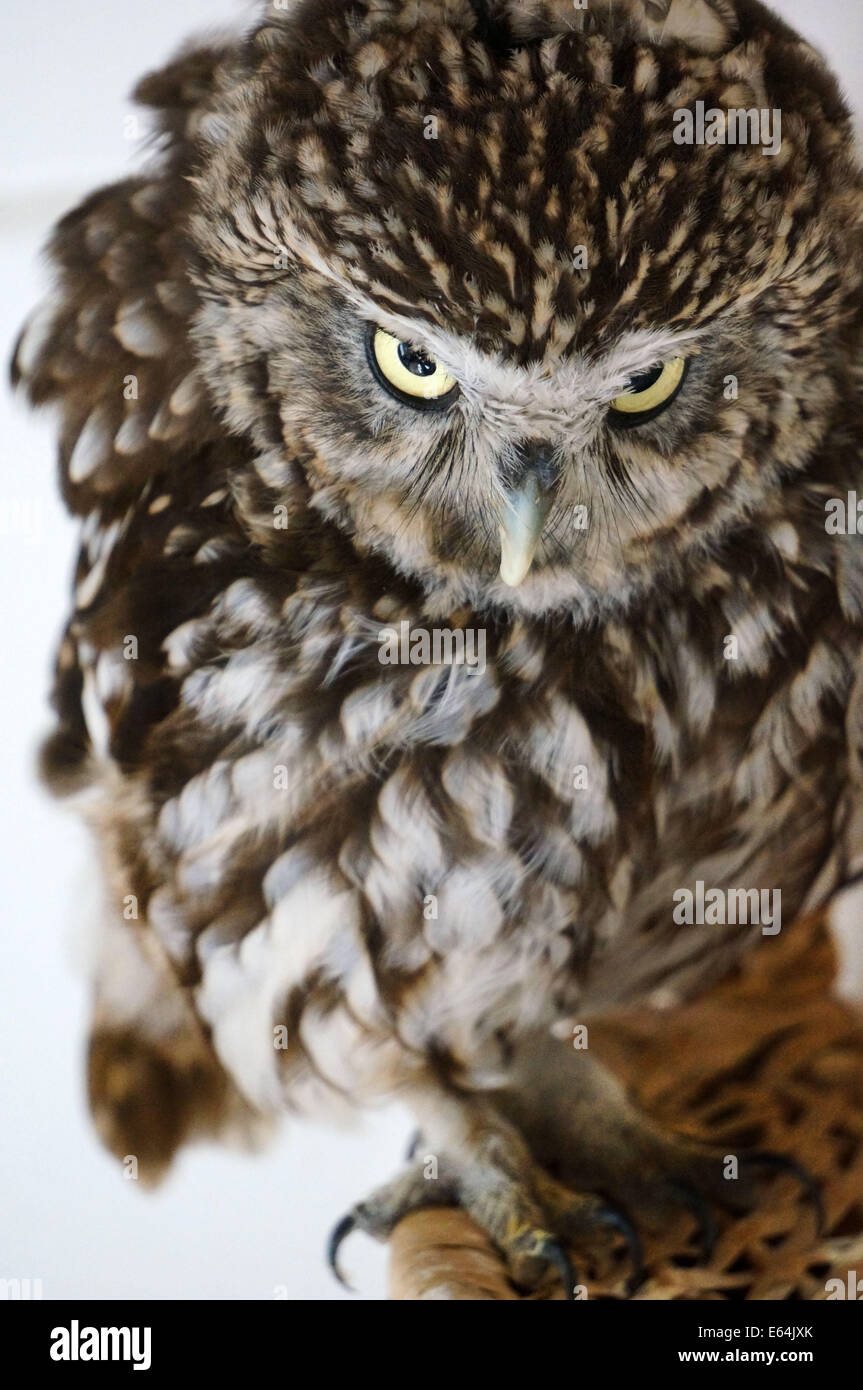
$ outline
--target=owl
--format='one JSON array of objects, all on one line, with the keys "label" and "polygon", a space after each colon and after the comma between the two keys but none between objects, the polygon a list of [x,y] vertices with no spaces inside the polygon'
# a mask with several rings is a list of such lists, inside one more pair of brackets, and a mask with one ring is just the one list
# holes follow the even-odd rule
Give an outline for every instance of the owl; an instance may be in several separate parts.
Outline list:
[{"label": "owl", "polygon": [[81,526],[73,611],[60,644],[44,776],[91,824],[105,886],[88,1068],[91,1109],[104,1143],[154,1181],[189,1139],[264,1135],[280,1115],[345,1116],[395,1096],[415,1113],[420,1156],[338,1222],[330,1254],[354,1227],[384,1239],[404,1213],[435,1204],[460,1205],[496,1245],[519,1287],[556,1273],[572,1285],[568,1248],[595,1234],[629,1242],[688,1207],[709,1236],[715,1207],[746,1206],[781,1156],[741,1154],[739,1181],[727,1182],[719,1154],[642,1116],[588,1046],[591,1020],[635,1004],[674,1009],[816,906],[833,912],[844,993],[861,992],[863,941],[852,899],[863,865],[863,560],[853,497],[860,484],[863,186],[846,107],[820,56],[757,0],[293,0],[261,8],[248,34],[192,45],[135,90],[156,128],[143,173],[97,191],[59,223],[50,246],[56,285],[21,337],[13,370],[33,403],[59,406],[62,495]]}]

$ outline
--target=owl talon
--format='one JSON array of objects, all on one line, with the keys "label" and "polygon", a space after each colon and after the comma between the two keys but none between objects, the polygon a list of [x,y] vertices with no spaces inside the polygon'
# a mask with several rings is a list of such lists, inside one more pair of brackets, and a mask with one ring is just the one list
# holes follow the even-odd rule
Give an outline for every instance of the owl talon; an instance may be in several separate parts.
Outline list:
[{"label": "owl talon", "polygon": [[346,1238],[355,1231],[361,1231],[379,1241],[386,1241],[400,1220],[411,1212],[427,1207],[457,1202],[452,1186],[444,1181],[438,1181],[432,1192],[421,1167],[415,1164],[403,1171],[393,1180],[378,1188],[338,1221],[330,1235],[327,1246],[327,1262],[339,1283],[351,1292],[356,1292],[344,1275],[339,1263],[340,1250]]},{"label": "owl talon", "polygon": [[530,1257],[544,1263],[558,1272],[563,1285],[566,1301],[574,1301],[574,1291],[577,1280],[577,1275],[570,1257],[564,1246],[557,1238],[546,1232],[530,1232],[531,1248],[527,1251],[521,1251],[517,1253],[528,1253]]},{"label": "owl talon", "polygon": [[352,1293],[356,1291],[345,1276],[339,1264],[339,1255],[341,1247],[346,1239],[357,1227],[356,1215],[352,1212],[341,1218],[331,1232],[327,1246],[327,1263],[338,1282],[347,1290]]},{"label": "owl talon", "polygon": [[681,1203],[697,1220],[696,1240],[699,1247],[700,1259],[703,1264],[709,1264],[719,1239],[719,1229],[710,1204],[696,1188],[685,1182],[681,1181],[673,1184],[672,1189]]},{"label": "owl talon", "polygon": [[600,1223],[621,1234],[625,1240],[632,1268],[632,1272],[627,1283],[627,1291],[630,1295],[638,1288],[645,1278],[642,1244],[635,1226],[623,1212],[613,1206],[605,1206],[598,1215]]}]

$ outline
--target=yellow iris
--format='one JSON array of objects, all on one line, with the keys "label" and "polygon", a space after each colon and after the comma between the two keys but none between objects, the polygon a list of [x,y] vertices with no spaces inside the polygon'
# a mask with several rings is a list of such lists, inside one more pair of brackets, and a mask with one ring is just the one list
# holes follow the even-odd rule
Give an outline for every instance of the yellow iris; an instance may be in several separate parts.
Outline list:
[{"label": "yellow iris", "polygon": [[379,328],[375,331],[372,343],[372,350],[378,370],[387,383],[397,392],[421,401],[441,399],[454,389],[456,382],[443,367],[422,350]]},{"label": "yellow iris", "polygon": [[636,389],[631,389],[615,398],[611,404],[613,410],[624,414],[635,415],[653,411],[668,401],[680,385],[686,365],[686,359],[678,356],[653,372],[641,373],[633,378],[630,385]]}]

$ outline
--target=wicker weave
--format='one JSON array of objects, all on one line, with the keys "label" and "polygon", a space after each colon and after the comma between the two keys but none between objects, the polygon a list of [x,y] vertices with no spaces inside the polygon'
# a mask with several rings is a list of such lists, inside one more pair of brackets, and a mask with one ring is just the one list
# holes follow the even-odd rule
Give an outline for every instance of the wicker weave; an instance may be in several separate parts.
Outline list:
[{"label": "wicker weave", "polygon": [[[692,1218],[683,1216],[660,1236],[645,1240],[646,1280],[633,1296],[638,1299],[719,1300],[825,1299],[827,1279],[863,1270],[863,1020],[829,997],[835,959],[821,921],[812,918],[763,943],[734,978],[685,1009],[664,1016],[642,1010],[590,1028],[591,1047],[611,1063],[646,1111],[677,1128],[736,1149],[745,1144],[790,1154],[822,1182],[827,1221],[825,1233],[818,1237],[812,1212],[793,1177],[779,1176],[763,1186],[763,1203],[744,1218],[720,1216],[720,1239],[707,1265],[694,1255]],[[391,1291],[394,1299],[518,1299],[494,1250],[466,1216],[455,1210],[429,1210],[404,1219],[391,1242]],[[625,1265],[593,1252],[573,1251],[579,1276],[590,1297],[627,1298]],[[563,1298],[551,1281],[531,1298]]]}]

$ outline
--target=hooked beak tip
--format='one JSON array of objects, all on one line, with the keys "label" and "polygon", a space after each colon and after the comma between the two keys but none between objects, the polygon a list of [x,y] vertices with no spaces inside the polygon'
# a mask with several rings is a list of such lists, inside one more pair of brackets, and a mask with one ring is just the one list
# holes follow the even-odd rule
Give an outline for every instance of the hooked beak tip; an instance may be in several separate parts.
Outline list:
[{"label": "hooked beak tip", "polygon": [[501,581],[509,587],[515,588],[519,587],[529,572],[532,565],[533,555],[519,556],[507,554],[503,528],[501,527],[502,554],[499,575]]},{"label": "hooked beak tip", "polygon": [[499,526],[501,557],[499,575],[502,582],[512,588],[519,587],[529,573],[552,502],[551,494],[540,487],[535,477],[529,477],[523,486],[509,496]]}]

